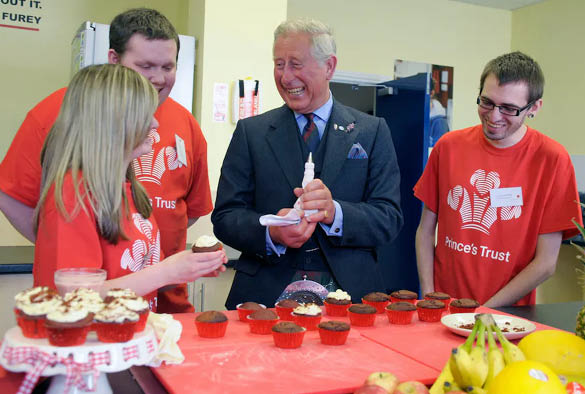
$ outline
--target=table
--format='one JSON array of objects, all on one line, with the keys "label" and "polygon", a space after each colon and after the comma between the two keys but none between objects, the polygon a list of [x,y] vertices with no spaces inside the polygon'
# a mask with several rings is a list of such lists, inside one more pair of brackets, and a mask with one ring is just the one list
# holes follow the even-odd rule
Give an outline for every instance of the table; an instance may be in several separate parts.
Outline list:
[{"label": "table", "polygon": [[[423,323],[407,326],[397,329],[398,326],[391,326],[393,335],[396,340],[391,343],[385,343],[383,332],[389,326],[384,315],[378,315],[375,328],[352,328],[353,333],[350,339],[355,344],[362,345],[366,343],[370,353],[373,349],[377,349],[382,354],[390,355],[401,354],[412,362],[412,356],[424,352],[424,362],[418,362],[421,369],[428,374],[431,370],[437,376],[448,356],[448,351],[451,346],[458,346],[464,339],[444,330],[439,323],[424,323],[434,324],[437,329],[435,333],[443,338],[442,342],[438,340],[431,353],[427,347],[405,342],[404,338],[407,330],[413,331],[424,330]],[[542,324],[574,332],[575,315],[583,305],[583,301],[557,304],[543,304],[531,306],[498,308],[491,312],[500,313],[507,313],[528,319],[536,322],[539,329],[546,328]],[[157,375],[161,375],[163,369],[154,371],[146,367],[134,367],[130,370],[107,375],[114,392],[137,393],[166,393],[167,389],[161,384]],[[184,335],[193,335],[194,325],[192,324],[193,314],[175,315],[184,325]],[[316,337],[306,336],[303,346],[309,348],[316,346]],[[194,362],[199,362],[197,357],[189,355],[184,351],[187,358],[186,362],[192,367]],[[179,367],[162,367],[172,375],[173,368],[178,372]],[[202,357],[209,357],[212,351],[202,352]],[[266,337],[261,341],[271,341],[271,337]],[[40,386],[34,392],[44,392]],[[360,375],[358,380],[362,380],[365,376]],[[362,338],[358,340],[357,331]],[[216,343],[220,348],[222,343]],[[243,335],[243,331],[236,334]],[[428,376],[425,382],[429,383]],[[483,307],[480,311],[488,309]],[[373,343],[363,342],[367,340]]]}]

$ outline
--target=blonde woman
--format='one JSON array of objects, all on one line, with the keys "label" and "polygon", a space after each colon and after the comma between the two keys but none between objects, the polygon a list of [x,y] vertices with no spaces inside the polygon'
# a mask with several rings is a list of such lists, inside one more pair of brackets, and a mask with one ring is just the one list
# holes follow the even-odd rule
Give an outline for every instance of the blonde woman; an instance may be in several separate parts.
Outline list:
[{"label": "blonde woman", "polygon": [[35,255],[33,268],[34,284],[54,286],[53,276],[56,269],[72,267],[87,267],[104,268],[108,273],[106,287],[131,288],[149,301],[152,310],[156,310],[156,290],[167,285],[192,281],[204,275],[214,275],[225,270],[224,264],[227,259],[224,251],[194,254],[189,251],[180,252],[161,261],[159,229],[151,213],[152,209],[146,192],[136,180],[130,166],[131,160],[151,151],[149,131],[158,127],[158,123],[153,116],[158,104],[157,92],[147,80],[135,71],[120,65],[108,64],[88,67],[76,73],[68,88],[59,115],[45,142],[42,155],[42,174],[40,199],[35,211],[36,236]]}]

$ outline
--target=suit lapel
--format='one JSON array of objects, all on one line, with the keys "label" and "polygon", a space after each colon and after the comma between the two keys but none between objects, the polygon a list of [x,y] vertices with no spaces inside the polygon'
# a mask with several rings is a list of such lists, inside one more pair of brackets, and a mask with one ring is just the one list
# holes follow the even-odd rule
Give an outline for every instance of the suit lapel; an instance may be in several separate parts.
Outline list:
[{"label": "suit lapel", "polygon": [[[355,129],[347,132],[347,125],[355,122],[355,117],[350,114],[343,106],[334,101],[332,112],[327,127],[328,132],[326,149],[321,174],[321,179],[325,185],[329,186],[333,184],[347,158],[347,155],[356,138],[359,129],[359,125],[355,123]],[[340,131],[340,126],[345,129]]]},{"label": "suit lapel", "polygon": [[[267,141],[272,150],[277,161],[284,173],[291,187],[291,188],[300,187],[304,171],[303,163],[299,161],[302,156],[297,134],[299,133],[297,124],[295,120],[293,112],[285,105],[275,118],[271,123],[270,129],[266,136]],[[270,163],[265,164],[270,166]]]}]

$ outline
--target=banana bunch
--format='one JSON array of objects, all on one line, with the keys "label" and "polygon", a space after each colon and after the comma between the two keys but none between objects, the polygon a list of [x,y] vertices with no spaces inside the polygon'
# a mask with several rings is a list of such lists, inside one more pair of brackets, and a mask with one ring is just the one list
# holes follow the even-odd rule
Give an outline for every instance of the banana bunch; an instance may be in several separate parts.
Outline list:
[{"label": "banana bunch", "polygon": [[[453,349],[449,359],[438,378],[430,389],[430,394],[441,394],[451,391],[459,390],[478,394],[487,393],[489,386],[495,377],[507,364],[525,359],[521,350],[506,339],[490,314],[478,314],[476,318],[476,322],[470,335],[462,345]],[[498,346],[492,333],[495,332],[502,347],[502,351]],[[488,346],[486,348],[486,330]]]}]

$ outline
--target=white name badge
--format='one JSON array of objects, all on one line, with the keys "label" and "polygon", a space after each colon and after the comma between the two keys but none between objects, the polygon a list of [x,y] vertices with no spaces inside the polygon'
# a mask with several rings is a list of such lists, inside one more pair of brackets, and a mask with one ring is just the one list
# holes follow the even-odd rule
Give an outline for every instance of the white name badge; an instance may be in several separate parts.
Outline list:
[{"label": "white name badge", "polygon": [[186,166],[187,166],[187,160],[186,153],[185,144],[183,139],[177,135],[175,135],[176,143],[177,157],[179,162]]},{"label": "white name badge", "polygon": [[490,198],[491,206],[494,207],[523,206],[522,187],[509,187],[511,188],[506,188],[490,189]]}]

